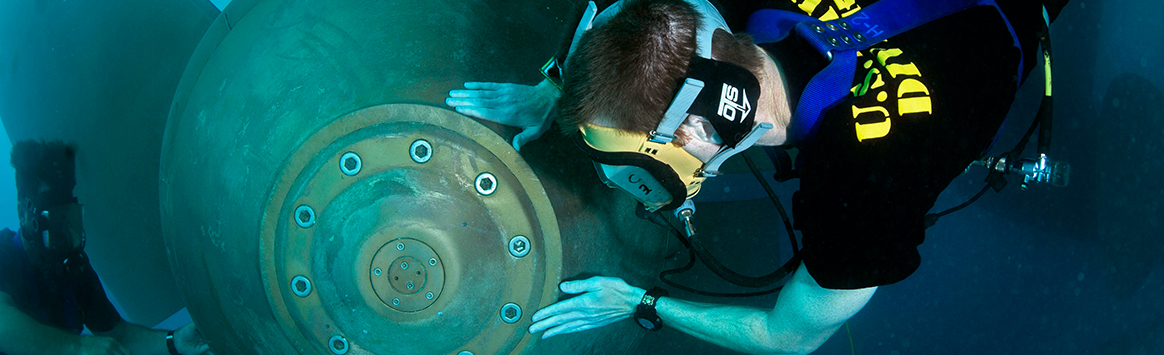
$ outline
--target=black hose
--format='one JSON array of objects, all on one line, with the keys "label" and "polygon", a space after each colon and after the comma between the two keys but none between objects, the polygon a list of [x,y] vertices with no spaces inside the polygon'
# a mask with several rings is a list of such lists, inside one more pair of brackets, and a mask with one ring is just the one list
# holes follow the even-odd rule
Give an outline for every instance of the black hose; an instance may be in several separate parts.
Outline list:
[{"label": "black hose", "polygon": [[753,288],[759,288],[768,287],[782,280],[794,271],[800,265],[799,247],[797,243],[790,219],[770,185],[766,182],[751,158],[744,154],[745,160],[751,171],[760,183],[780,214],[793,249],[794,255],[778,269],[766,275],[758,277],[746,276],[732,270],[720,262],[710,253],[697,236],[685,238],[683,233],[658,212],[649,212],[641,206],[636,209],[636,215],[668,230],[683,244],[688,251],[688,262],[680,267],[662,271],[659,276],[661,281],[672,287],[696,294],[715,297],[750,297],[770,294],[779,291],[783,286],[761,291],[738,293],[723,293],[695,289],[670,280],[668,276],[689,271],[694,265],[696,258],[700,260],[715,274],[726,281],[739,286]]}]

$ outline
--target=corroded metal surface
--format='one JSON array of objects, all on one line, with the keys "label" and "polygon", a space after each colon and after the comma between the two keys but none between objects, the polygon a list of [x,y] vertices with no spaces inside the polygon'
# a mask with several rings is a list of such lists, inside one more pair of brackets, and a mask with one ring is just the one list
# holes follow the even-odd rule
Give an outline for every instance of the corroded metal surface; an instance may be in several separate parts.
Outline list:
[{"label": "corroded metal surface", "polygon": [[[347,340],[349,353],[391,353],[434,354],[467,351],[484,354],[508,354],[530,342],[528,317],[512,323],[495,314],[508,302],[534,310],[552,303],[562,262],[557,222],[548,198],[532,172],[505,141],[476,122],[448,110],[419,105],[397,104],[373,107],[349,114],[318,131],[293,153],[276,184],[266,208],[261,238],[261,265],[271,305],[286,335],[301,353],[323,353],[330,337],[341,336]],[[529,253],[519,258],[509,253],[510,236],[527,236]],[[419,164],[410,153],[418,140],[429,143],[428,159]],[[304,297],[293,278],[306,274],[315,290]],[[496,179],[482,188],[484,173]]]},{"label": "corroded metal surface", "polygon": [[535,69],[558,47],[558,31],[573,4],[566,1],[355,1],[235,0],[214,24],[190,62],[173,104],[163,146],[161,169],[162,218],[172,266],[192,317],[219,354],[405,353],[410,354],[607,354],[628,352],[643,334],[631,321],[542,341],[525,331],[535,310],[564,296],[556,288],[558,280],[603,275],[622,277],[634,285],[651,286],[661,266],[668,235],[634,216],[635,201],[600,184],[588,159],[554,130],[517,153],[506,142],[516,131],[456,114],[442,105],[446,93],[467,81],[499,81],[533,83],[541,79]]}]

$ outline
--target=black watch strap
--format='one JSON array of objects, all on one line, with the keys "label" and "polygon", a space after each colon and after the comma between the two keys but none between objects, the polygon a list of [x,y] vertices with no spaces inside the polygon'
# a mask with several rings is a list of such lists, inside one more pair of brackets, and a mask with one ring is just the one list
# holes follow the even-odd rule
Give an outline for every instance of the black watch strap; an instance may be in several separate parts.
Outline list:
[{"label": "black watch strap", "polygon": [[174,335],[175,331],[168,331],[166,338],[166,344],[170,355],[182,355],[178,351],[176,347],[174,339]]},{"label": "black watch strap", "polygon": [[638,305],[634,314],[634,318],[640,326],[649,331],[655,331],[662,328],[661,318],[657,314],[656,306],[657,300],[661,297],[670,295],[666,290],[658,287],[654,287],[646,292]]}]

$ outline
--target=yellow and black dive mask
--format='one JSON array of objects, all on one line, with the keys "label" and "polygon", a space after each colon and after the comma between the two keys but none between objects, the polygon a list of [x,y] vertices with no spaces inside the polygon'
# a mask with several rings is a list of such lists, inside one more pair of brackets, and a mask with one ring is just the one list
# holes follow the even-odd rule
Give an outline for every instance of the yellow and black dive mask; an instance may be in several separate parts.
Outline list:
[{"label": "yellow and black dive mask", "polygon": [[[718,175],[719,166],[729,158],[749,148],[765,133],[772,128],[770,123],[755,123],[755,111],[760,92],[759,82],[753,74],[746,69],[732,64],[711,59],[711,46],[713,34],[718,28],[730,32],[725,22],[713,5],[706,0],[687,0],[700,14],[699,28],[696,33],[697,49],[686,78],[656,129],[649,134],[638,133],[589,124],[582,124],[579,145],[593,160],[599,175],[608,186],[621,188],[631,194],[651,211],[676,208],[699,192],[700,185],[706,178]],[[680,146],[672,144],[677,130],[689,115],[704,117],[710,122],[723,143],[721,150],[705,163],[693,156]],[[591,0],[579,25],[570,48],[571,55],[585,31],[603,25],[621,10],[622,1],[615,3],[599,14],[596,6]]]}]

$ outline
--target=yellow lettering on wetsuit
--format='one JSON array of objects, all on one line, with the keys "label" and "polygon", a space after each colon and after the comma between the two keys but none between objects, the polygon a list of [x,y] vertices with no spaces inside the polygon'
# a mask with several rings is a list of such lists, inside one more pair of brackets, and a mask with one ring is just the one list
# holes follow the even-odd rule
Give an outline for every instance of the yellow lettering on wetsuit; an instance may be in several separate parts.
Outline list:
[{"label": "yellow lettering on wetsuit", "polygon": [[841,17],[845,17],[850,15],[861,9],[859,5],[856,4],[856,0],[836,0],[832,1],[812,0],[790,0],[800,9],[810,16],[814,16],[823,21],[827,21],[834,20]]},{"label": "yellow lettering on wetsuit", "polygon": [[[928,87],[921,81],[922,75],[915,64],[898,59],[904,52],[899,49],[875,49],[868,50],[874,59],[870,59],[862,52],[858,52],[858,60],[866,70],[864,80],[859,80],[851,91],[859,104],[870,105],[867,100],[861,100],[872,93],[877,101],[870,106],[864,107],[855,102],[852,107],[855,134],[858,141],[881,138],[888,135],[892,126],[892,117],[900,118],[908,114],[932,114],[932,104]],[[891,93],[896,100],[896,115],[892,114],[889,108],[890,103],[886,102]],[[885,77],[880,68],[884,68]]]},{"label": "yellow lettering on wetsuit", "polygon": [[[854,122],[854,128],[858,141],[881,138],[887,136],[892,126],[891,116],[899,118],[909,114],[932,114],[932,104],[928,87],[921,81],[922,75],[914,63],[898,59],[904,52],[896,48],[883,49],[874,48],[867,51],[873,58],[869,58],[865,51],[858,52],[858,61],[866,71],[862,73],[858,68],[857,83],[851,91],[856,101],[869,106],[863,107],[855,103],[851,106]],[[823,21],[828,21],[849,16],[861,9],[855,0],[789,0],[807,14]],[[886,102],[891,94],[896,100],[896,115],[889,109],[893,103]],[[876,99],[875,104],[863,99],[868,95]]]}]

